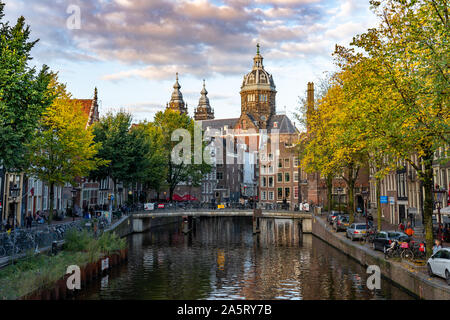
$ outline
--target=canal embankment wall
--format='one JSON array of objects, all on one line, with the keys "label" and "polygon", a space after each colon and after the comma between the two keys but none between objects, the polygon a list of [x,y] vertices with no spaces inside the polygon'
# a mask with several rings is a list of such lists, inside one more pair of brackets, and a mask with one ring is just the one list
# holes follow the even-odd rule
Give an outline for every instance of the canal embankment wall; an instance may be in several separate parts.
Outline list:
[{"label": "canal embankment wall", "polygon": [[450,300],[450,288],[442,280],[442,285],[438,284],[431,280],[426,273],[420,272],[411,266],[406,266],[399,262],[385,260],[383,255],[376,252],[370,248],[353,242],[349,239],[337,235],[327,224],[323,219],[313,215],[312,224],[312,233],[316,236],[342,252],[356,260],[364,266],[375,265],[379,266],[382,275],[401,287],[412,293],[420,298],[430,300]]},{"label": "canal embankment wall", "polygon": [[105,231],[112,231],[116,233],[120,237],[124,237],[131,234],[144,232],[150,230],[151,228],[176,223],[181,221],[181,217],[151,217],[143,219],[141,218],[136,218],[132,215],[123,217],[111,225],[112,226]]}]

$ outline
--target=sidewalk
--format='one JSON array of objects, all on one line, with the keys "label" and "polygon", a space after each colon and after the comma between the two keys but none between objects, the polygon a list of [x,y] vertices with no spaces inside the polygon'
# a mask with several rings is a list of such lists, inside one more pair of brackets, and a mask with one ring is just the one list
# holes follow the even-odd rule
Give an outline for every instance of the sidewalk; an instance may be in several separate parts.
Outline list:
[{"label": "sidewalk", "polygon": [[[422,227],[412,227],[415,232],[412,238],[417,241],[425,241],[425,237],[424,228]],[[401,231],[398,229],[398,225],[394,225],[382,219],[381,224],[381,230],[388,231]],[[355,217],[355,222],[363,223],[367,222],[366,221],[365,217],[361,217],[357,216],[359,217]],[[372,215],[374,219],[374,226],[376,227],[378,224],[378,218],[376,214],[377,213],[373,214]],[[446,242],[443,242],[442,245],[444,247],[450,247],[450,243]]]},{"label": "sidewalk", "polygon": [[[400,284],[412,292],[420,296],[422,295],[421,282],[422,281],[440,290],[443,290],[447,296],[450,289],[444,279],[437,277],[429,277],[425,264],[418,262],[415,263],[410,261],[395,258],[386,260],[383,253],[379,251],[374,251],[369,243],[362,243],[358,241],[352,241],[345,237],[345,232],[336,232],[326,220],[326,213],[315,215],[318,224],[324,227],[316,227],[316,236],[329,243],[345,253],[353,257],[364,265],[372,264],[379,265],[385,276],[395,282],[399,281]],[[382,223],[382,227],[387,227],[387,230],[391,230],[392,225]],[[439,294],[437,297],[431,297],[431,299],[443,299]],[[365,222],[365,219],[357,219],[361,222]],[[402,276],[407,274],[409,279]]]}]

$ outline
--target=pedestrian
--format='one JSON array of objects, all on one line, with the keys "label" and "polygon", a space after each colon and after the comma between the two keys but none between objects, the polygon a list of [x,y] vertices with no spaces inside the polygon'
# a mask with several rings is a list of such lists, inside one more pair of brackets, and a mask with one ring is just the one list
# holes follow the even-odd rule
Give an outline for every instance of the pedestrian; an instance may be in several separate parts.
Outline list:
[{"label": "pedestrian", "polygon": [[12,229],[12,225],[10,224],[10,220],[8,219],[5,226],[5,230],[9,233],[10,233]]},{"label": "pedestrian", "polygon": [[412,227],[411,228],[411,224],[409,221],[408,224],[405,230],[405,233],[410,237],[412,237],[414,233],[414,231]]},{"label": "pedestrian", "polygon": [[403,223],[401,222],[400,222],[398,227],[401,232],[402,230],[402,233],[405,229],[405,227]]},{"label": "pedestrian", "polygon": [[25,217],[26,227],[27,229],[31,229],[32,225],[33,218],[32,217],[30,212],[28,212],[26,218]]},{"label": "pedestrian", "polygon": [[438,239],[435,240],[435,245],[433,247],[433,253],[432,253],[433,255],[437,252],[442,249],[441,243],[442,242]]},{"label": "pedestrian", "polygon": [[371,229],[373,226],[373,221],[374,219],[371,213],[369,213],[367,217],[368,223]]}]

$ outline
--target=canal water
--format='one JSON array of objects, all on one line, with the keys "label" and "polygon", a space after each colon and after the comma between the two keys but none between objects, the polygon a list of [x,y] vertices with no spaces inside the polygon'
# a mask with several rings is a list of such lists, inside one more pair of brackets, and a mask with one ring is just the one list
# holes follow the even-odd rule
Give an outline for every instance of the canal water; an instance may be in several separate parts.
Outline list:
[{"label": "canal water", "polygon": [[182,222],[153,229],[146,233],[129,235],[129,261],[95,283],[78,295],[79,299],[303,299],[357,299],[361,300],[376,299],[414,299],[409,295],[386,279],[382,278],[380,290],[374,292],[367,289],[366,282],[368,275],[365,268],[350,258],[321,240],[309,234],[301,234],[298,224],[289,219],[261,219],[261,234],[253,235],[252,219],[248,217],[195,218],[191,230],[187,235],[183,233]]}]

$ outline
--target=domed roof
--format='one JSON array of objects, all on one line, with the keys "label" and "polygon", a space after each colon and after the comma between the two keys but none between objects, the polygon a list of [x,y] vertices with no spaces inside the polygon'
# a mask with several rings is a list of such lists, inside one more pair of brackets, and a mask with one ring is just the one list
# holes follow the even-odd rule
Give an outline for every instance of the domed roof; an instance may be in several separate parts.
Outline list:
[{"label": "domed roof", "polygon": [[264,69],[263,62],[263,58],[260,54],[259,49],[259,44],[257,44],[257,53],[254,59],[254,64],[252,69],[250,73],[246,74],[244,77],[243,82],[241,87],[242,91],[249,90],[257,90],[259,89],[275,91],[275,85],[271,74],[270,74]]}]

